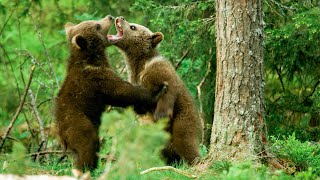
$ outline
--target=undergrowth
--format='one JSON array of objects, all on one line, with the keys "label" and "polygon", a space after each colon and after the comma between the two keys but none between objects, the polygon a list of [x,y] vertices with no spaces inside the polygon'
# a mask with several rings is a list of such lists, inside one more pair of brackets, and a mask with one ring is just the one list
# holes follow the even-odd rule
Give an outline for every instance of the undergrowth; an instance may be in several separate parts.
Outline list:
[{"label": "undergrowth", "polygon": [[[157,123],[140,124],[133,110],[129,109],[121,112],[114,110],[104,114],[102,118],[102,124],[100,129],[101,145],[99,167],[90,174],[94,179],[99,177],[106,171],[105,179],[188,179],[187,177],[169,170],[151,172],[144,175],[139,175],[142,171],[152,167],[165,166],[160,155],[161,150],[169,139],[169,135],[163,130],[167,120],[162,120]],[[190,167],[183,163],[176,164],[176,168],[197,176],[200,179],[315,179],[320,178],[320,145],[315,143],[307,142],[301,142],[295,138],[295,134],[290,136],[281,138],[270,137],[270,150],[281,160],[288,163],[294,171],[292,174],[288,174],[283,171],[271,170],[266,166],[262,165],[258,166],[250,162],[245,162],[238,164],[226,161],[216,161],[206,171],[200,171]],[[71,170],[75,167],[72,165],[73,159],[71,155],[61,162],[57,162],[61,155],[52,154],[48,154],[37,161],[33,162],[28,154],[27,150],[22,143],[16,142],[13,146],[12,152],[0,157],[0,173],[13,174],[38,174],[67,175],[72,176]],[[207,150],[205,146],[201,146],[202,155],[207,155]]]},{"label": "undergrowth", "polygon": [[277,157],[286,162],[291,169],[295,172],[310,171],[316,175],[320,176],[320,145],[319,143],[311,142],[305,141],[307,142],[301,142],[297,139],[296,138],[294,132],[293,134],[287,137],[283,136],[282,139],[276,138],[272,136],[271,138],[270,138],[273,145],[271,146],[271,150]]}]

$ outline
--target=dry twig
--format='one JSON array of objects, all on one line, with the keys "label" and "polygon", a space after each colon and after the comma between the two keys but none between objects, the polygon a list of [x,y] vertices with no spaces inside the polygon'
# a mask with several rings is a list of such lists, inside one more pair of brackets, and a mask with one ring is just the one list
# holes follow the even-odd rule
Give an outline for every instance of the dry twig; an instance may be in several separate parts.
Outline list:
[{"label": "dry twig", "polygon": [[36,156],[48,154],[61,154],[68,153],[70,152],[58,151],[44,151],[42,152],[38,152],[29,154],[26,156]]},{"label": "dry twig", "polygon": [[22,98],[22,99],[18,108],[16,112],[9,125],[7,130],[4,135],[3,135],[1,144],[0,145],[0,152],[2,148],[8,135],[12,128],[22,109],[23,105],[24,105],[27,94],[28,91],[32,80],[33,74],[35,67],[36,66],[32,66],[31,69],[28,82],[23,95]]},{"label": "dry twig", "polygon": [[310,97],[315,93],[318,86],[319,84],[320,86],[320,78],[315,84],[313,88],[312,89],[311,93],[305,97],[305,98],[302,103],[305,103],[308,99]]},{"label": "dry twig", "polygon": [[[19,51],[19,55],[27,56],[26,57],[26,58],[23,63],[21,63],[19,67],[21,72],[22,70],[22,68],[25,63],[25,61],[26,63],[28,59],[31,58],[31,63],[35,65],[39,68],[40,68],[43,73],[50,78],[51,78],[50,73],[49,73],[44,69],[43,65],[44,64],[39,62],[39,60],[38,62],[32,53],[25,49],[26,50],[21,50]],[[23,76],[22,77],[23,79]]]},{"label": "dry twig", "polygon": [[171,166],[165,166],[163,167],[153,167],[148,169],[141,172],[139,173],[142,175],[149,173],[153,171],[157,171],[170,170],[177,173],[187,177],[190,178],[196,178],[198,177],[194,175],[181,170],[175,168]]},{"label": "dry twig", "polygon": [[[41,141],[37,150],[37,152],[40,152],[43,145],[44,145],[44,141]],[[36,155],[35,157],[34,155],[33,161],[37,161],[36,160],[38,157],[38,155]]]},{"label": "dry twig", "polygon": [[116,151],[116,147],[117,141],[116,137],[113,137],[112,140],[112,144],[110,152],[110,154],[107,159],[106,166],[104,171],[100,177],[97,179],[102,180],[107,179],[108,174],[110,170],[111,164],[111,163],[113,160],[115,156]]},{"label": "dry twig", "polygon": [[38,111],[35,98],[31,89],[28,90],[29,94],[29,95],[31,99],[31,105],[38,122],[38,123],[40,127],[41,140],[42,142],[41,141],[41,146],[40,146],[39,150],[40,152],[42,146],[43,148],[44,146],[44,150],[46,150],[46,139],[44,131],[44,127],[42,119],[41,119],[39,111]]},{"label": "dry twig", "polygon": [[200,103],[200,112],[202,113],[203,111],[201,97],[201,88],[206,79],[210,72],[211,66],[211,62],[210,62],[211,60],[208,61],[207,71],[205,75],[202,79],[197,87],[198,94],[198,98]]},{"label": "dry twig", "polygon": [[10,14],[8,18],[4,23],[3,27],[1,28],[0,35],[4,32],[3,31],[5,28],[7,24],[11,18],[13,14],[17,8],[18,7],[18,3],[16,3],[14,8]]},{"label": "dry twig", "polygon": [[[19,96],[19,98],[21,98],[21,94],[19,88],[20,90],[19,86],[17,77],[16,77],[14,72],[15,72],[14,68],[13,67],[12,62],[10,58],[8,53],[2,43],[0,41],[0,46],[3,51],[3,52],[5,56],[5,57],[2,57],[3,58],[7,57],[7,63],[9,64],[11,72],[12,72],[12,76],[14,77],[17,91]],[[10,74],[8,77],[11,76]],[[1,59],[0,57],[0,62],[1,60]],[[5,66],[6,68],[8,67],[6,66]]]},{"label": "dry twig", "polygon": [[177,64],[176,63],[175,70],[178,70],[182,62],[188,54],[189,53],[191,48],[189,48],[189,49],[185,51],[185,52]]},{"label": "dry twig", "polygon": [[55,74],[52,66],[52,62],[47,49],[43,40],[42,36],[33,16],[30,12],[29,14],[32,20],[34,27],[35,30],[41,43],[41,45],[42,45],[45,52],[45,53],[48,63],[50,70],[50,77],[51,79],[54,78],[57,86],[59,90],[60,88],[59,82]]},{"label": "dry twig", "polygon": [[31,136],[33,140],[35,136],[33,132],[29,121],[27,116],[25,112],[23,112],[24,117],[26,121],[28,129],[31,135]]},{"label": "dry twig", "polygon": [[22,141],[14,137],[8,135],[7,138],[8,139],[12,139],[10,140],[16,141],[22,143],[24,143]]}]

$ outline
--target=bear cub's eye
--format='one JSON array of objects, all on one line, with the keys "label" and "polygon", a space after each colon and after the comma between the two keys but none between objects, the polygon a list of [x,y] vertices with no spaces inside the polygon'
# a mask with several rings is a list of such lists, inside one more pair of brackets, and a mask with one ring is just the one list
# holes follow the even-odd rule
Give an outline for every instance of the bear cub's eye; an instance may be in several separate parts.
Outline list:
[{"label": "bear cub's eye", "polygon": [[136,30],[136,27],[132,25],[130,27],[131,30]]},{"label": "bear cub's eye", "polygon": [[100,24],[96,24],[96,30],[100,30],[101,29],[101,25]]}]

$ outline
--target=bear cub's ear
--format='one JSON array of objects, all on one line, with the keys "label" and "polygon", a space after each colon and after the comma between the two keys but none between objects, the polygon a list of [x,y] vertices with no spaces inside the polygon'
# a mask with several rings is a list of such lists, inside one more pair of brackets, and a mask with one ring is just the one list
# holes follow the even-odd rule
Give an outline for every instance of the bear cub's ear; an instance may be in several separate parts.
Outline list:
[{"label": "bear cub's ear", "polygon": [[69,38],[72,31],[72,27],[75,26],[71,23],[70,22],[66,23],[64,27],[65,27],[65,31],[67,36],[67,38]]},{"label": "bear cub's ear", "polygon": [[161,32],[155,32],[152,36],[152,47],[155,47],[163,40],[164,36]]},{"label": "bear cub's ear", "polygon": [[86,49],[87,45],[87,43],[86,39],[82,36],[78,34],[76,35],[72,38],[72,45],[73,45],[79,49]]},{"label": "bear cub's ear", "polygon": [[73,23],[69,22],[68,21],[65,25],[65,30],[68,31],[68,29],[69,29],[74,26]]}]

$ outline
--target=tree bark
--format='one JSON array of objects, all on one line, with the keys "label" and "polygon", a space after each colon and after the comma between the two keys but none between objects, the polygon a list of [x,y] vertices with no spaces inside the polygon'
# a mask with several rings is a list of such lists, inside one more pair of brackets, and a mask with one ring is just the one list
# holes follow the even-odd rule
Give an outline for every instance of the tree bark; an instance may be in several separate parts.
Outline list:
[{"label": "tree bark", "polygon": [[240,161],[247,160],[261,160],[261,157],[264,153],[267,140],[266,135],[266,127],[264,115],[264,100],[263,96],[264,88],[264,78],[263,73],[264,69],[263,58],[263,24],[261,0],[241,0],[237,1],[231,0],[216,0],[216,35],[217,57],[217,70],[215,96],[214,118],[211,137],[209,157],[218,160]]}]

